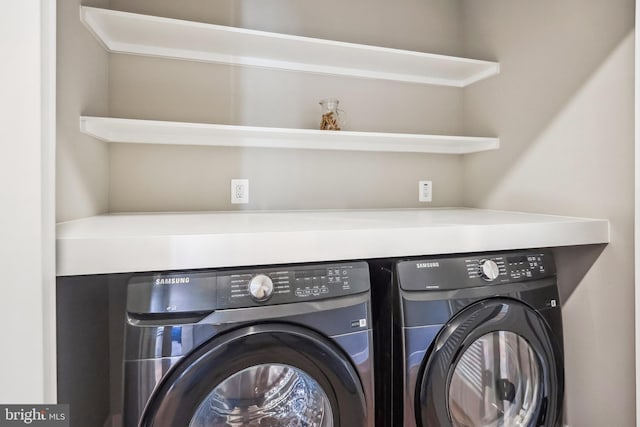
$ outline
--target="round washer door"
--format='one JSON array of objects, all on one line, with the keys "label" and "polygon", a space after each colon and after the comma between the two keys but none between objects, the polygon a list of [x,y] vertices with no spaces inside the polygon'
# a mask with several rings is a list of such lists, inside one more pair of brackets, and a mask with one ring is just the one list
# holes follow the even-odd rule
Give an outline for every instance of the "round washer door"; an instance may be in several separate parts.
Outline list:
[{"label": "round washer door", "polygon": [[234,331],[214,339],[181,361],[168,375],[154,393],[144,412],[141,427],[205,427],[268,426],[272,427],[299,426],[315,427],[366,426],[366,403],[363,389],[356,371],[345,355],[328,339],[310,330],[290,325],[258,325]]},{"label": "round washer door", "polygon": [[560,419],[563,395],[563,366],[561,350],[544,319],[527,305],[514,300],[498,298],[478,302],[458,313],[439,333],[423,365],[422,375],[417,384],[416,397],[417,424],[426,427],[511,427],[556,426]]}]

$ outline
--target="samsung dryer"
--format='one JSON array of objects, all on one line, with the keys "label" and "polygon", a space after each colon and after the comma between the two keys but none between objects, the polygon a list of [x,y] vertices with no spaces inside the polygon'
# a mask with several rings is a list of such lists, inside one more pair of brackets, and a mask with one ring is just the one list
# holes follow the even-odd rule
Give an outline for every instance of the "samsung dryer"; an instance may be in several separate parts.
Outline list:
[{"label": "samsung dryer", "polygon": [[127,316],[124,370],[124,427],[229,427],[242,426],[373,427],[373,356],[368,265],[362,261],[324,264],[276,266],[272,267],[178,272],[138,275],[129,280],[127,294]]},{"label": "samsung dryer", "polygon": [[561,316],[554,261],[551,252],[546,250],[528,250],[512,252],[430,257],[398,261],[395,265],[396,334],[401,352],[400,375],[395,375],[396,391],[403,396],[403,411],[396,415],[394,426],[419,427],[531,427],[536,426],[555,427],[561,424],[564,384]]}]

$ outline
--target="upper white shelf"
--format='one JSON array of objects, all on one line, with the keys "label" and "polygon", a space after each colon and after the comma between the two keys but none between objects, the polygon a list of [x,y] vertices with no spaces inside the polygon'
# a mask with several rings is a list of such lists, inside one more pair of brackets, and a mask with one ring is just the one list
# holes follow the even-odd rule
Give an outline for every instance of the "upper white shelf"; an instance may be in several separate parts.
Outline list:
[{"label": "upper white shelf", "polygon": [[499,148],[499,140],[495,138],[388,133],[337,131],[240,126],[211,124],[141,120],[82,116],[80,120],[81,131],[96,138],[110,142],[161,144],[283,148],[362,151],[431,153],[446,154],[466,154]]},{"label": "upper white shelf", "polygon": [[609,224],[607,220],[472,209],[393,209],[387,210],[183,213],[133,214],[103,215],[57,224],[57,276],[73,275],[204,268],[412,256],[609,243]]},{"label": "upper white shelf", "polygon": [[456,57],[304,37],[165,18],[82,6],[81,11],[81,20],[110,52],[142,55],[189,60],[271,68],[436,85],[462,87],[499,73],[499,63]]}]

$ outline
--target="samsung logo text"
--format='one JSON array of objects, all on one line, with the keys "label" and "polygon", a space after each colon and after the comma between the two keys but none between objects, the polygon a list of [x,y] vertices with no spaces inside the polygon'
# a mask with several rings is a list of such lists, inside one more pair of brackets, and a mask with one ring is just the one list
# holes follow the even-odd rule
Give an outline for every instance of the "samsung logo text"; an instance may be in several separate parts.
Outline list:
[{"label": "samsung logo text", "polygon": [[435,268],[440,267],[439,262],[425,262],[421,263],[417,263],[416,266],[418,269],[427,268]]},{"label": "samsung logo text", "polygon": [[183,284],[187,284],[191,281],[189,277],[170,277],[168,278],[157,278],[154,283],[156,285],[166,285]]}]

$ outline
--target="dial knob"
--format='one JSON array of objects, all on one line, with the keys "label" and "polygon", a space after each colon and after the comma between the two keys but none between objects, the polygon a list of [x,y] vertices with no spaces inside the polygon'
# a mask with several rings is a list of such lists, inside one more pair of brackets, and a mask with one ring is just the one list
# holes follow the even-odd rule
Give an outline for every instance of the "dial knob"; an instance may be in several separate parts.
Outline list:
[{"label": "dial knob", "polygon": [[480,263],[480,274],[482,278],[488,281],[492,281],[498,278],[500,272],[498,266],[495,261],[491,260],[481,260]]},{"label": "dial knob", "polygon": [[272,295],[273,289],[273,283],[271,279],[267,275],[263,274],[258,274],[251,279],[249,283],[249,292],[251,296],[254,300],[259,302],[266,301]]}]

